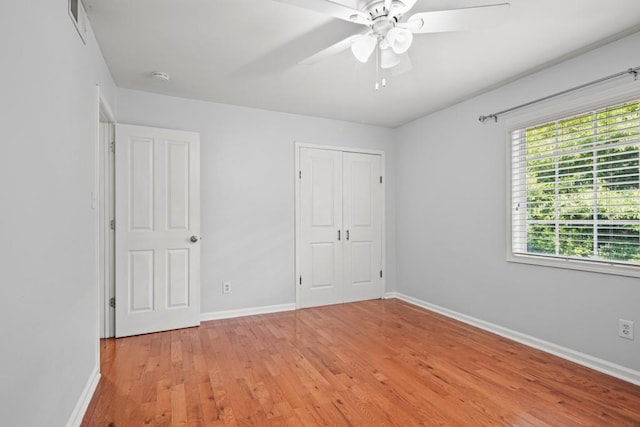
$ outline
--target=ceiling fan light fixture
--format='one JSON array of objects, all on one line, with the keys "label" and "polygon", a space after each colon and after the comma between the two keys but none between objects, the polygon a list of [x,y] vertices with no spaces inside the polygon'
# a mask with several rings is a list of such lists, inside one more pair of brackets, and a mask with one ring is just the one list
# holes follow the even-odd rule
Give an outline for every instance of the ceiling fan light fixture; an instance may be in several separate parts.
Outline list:
[{"label": "ceiling fan light fixture", "polygon": [[353,54],[360,62],[365,63],[367,62],[374,50],[377,44],[377,37],[371,34],[360,37],[352,42],[351,49]]},{"label": "ceiling fan light fixture", "polygon": [[394,67],[400,63],[400,57],[396,55],[396,53],[391,49],[380,49],[380,67],[383,69],[388,69]]},{"label": "ceiling fan light fixture", "polygon": [[411,31],[407,29],[403,28],[393,27],[387,34],[385,38],[386,42],[391,48],[395,54],[400,55],[404,53],[408,50],[412,43],[413,39],[413,35]]}]

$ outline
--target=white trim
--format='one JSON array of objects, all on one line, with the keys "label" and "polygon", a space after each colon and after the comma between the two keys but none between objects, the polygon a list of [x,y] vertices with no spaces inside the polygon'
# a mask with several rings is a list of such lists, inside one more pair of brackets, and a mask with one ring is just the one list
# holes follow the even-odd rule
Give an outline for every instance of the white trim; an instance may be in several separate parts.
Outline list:
[{"label": "white trim", "polygon": [[240,309],[201,313],[200,317],[201,322],[213,320],[226,319],[248,316],[283,312],[296,310],[296,303],[291,303],[289,304],[283,304],[268,306],[264,306]]},{"label": "white trim", "polygon": [[96,368],[94,369],[78,401],[75,406],[67,424],[66,427],[79,427],[81,424],[99,382],[101,375]]},{"label": "white trim", "polygon": [[301,220],[301,198],[300,194],[301,190],[301,183],[299,177],[301,172],[300,157],[300,149],[302,144],[294,141],[294,169],[293,173],[294,183],[294,261],[294,276],[293,280],[295,291],[295,307],[300,308],[300,292],[299,287],[300,285],[298,276],[301,269],[300,264],[299,248],[301,248],[300,236]]},{"label": "white trim", "polygon": [[381,207],[381,228],[382,226],[381,235],[381,267],[382,273],[380,291],[381,298],[384,297],[386,289],[386,278],[388,272],[386,268],[386,199],[387,181],[388,181],[386,173],[386,157],[384,152],[381,152],[381,168],[380,173],[383,178],[382,182]]},{"label": "white trim", "polygon": [[311,143],[295,142],[296,156],[298,153],[300,148],[310,148],[328,150],[346,152],[367,154],[380,155],[384,157],[385,152],[381,150],[370,149],[349,147],[341,146],[323,145]]},{"label": "white trim", "polygon": [[98,278],[98,293],[99,337],[106,338],[115,336],[114,322],[109,304],[109,296],[114,292],[110,287],[114,274],[112,261],[114,249],[110,243],[112,230],[110,228],[112,193],[114,189],[111,183],[114,171],[108,142],[105,144],[102,122],[103,118],[110,127],[110,137],[113,137],[114,128],[116,121],[112,110],[108,102],[102,95],[100,86],[96,84],[97,92],[97,107],[95,155],[95,182],[94,191],[98,198],[98,202],[96,207],[99,211],[97,215],[97,246],[96,251],[98,258],[97,270]]},{"label": "white trim", "polygon": [[301,226],[300,209],[300,191],[301,191],[299,175],[300,169],[300,150],[303,148],[310,148],[337,151],[343,152],[379,155],[381,160],[380,167],[383,178],[381,200],[381,251],[381,267],[383,274],[381,278],[380,293],[381,299],[385,295],[387,271],[386,270],[386,187],[387,183],[386,168],[386,155],[384,151],[380,150],[338,146],[329,146],[310,143],[305,143],[294,141],[294,194],[295,202],[294,206],[295,226],[294,232],[295,236],[294,258],[294,276],[295,298],[295,307],[300,309],[300,289],[298,280],[300,269],[299,248],[301,247],[299,230]]},{"label": "white trim", "polygon": [[640,385],[640,372],[602,359],[525,334],[439,306],[424,301],[398,292],[389,292],[387,297],[399,299],[408,303],[451,318],[528,346],[576,363],[636,385]]},{"label": "white trim", "polygon": [[[101,110],[101,112],[105,114],[107,120],[111,123],[116,123],[115,115],[114,115],[112,110],[108,102],[100,95],[99,98],[99,106]],[[97,85],[98,89],[101,86]]]},{"label": "white trim", "polygon": [[640,277],[640,267],[636,266],[619,264],[608,263],[604,261],[592,261],[577,259],[565,258],[550,256],[548,257],[531,254],[515,254],[508,252],[506,260],[510,262],[534,265],[575,270],[632,277]]}]

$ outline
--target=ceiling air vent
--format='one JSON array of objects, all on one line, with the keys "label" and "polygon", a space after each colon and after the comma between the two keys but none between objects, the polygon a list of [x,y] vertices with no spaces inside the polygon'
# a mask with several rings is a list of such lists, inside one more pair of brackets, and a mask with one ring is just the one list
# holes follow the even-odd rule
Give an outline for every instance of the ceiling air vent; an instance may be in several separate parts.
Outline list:
[{"label": "ceiling air vent", "polygon": [[69,0],[69,14],[84,44],[86,44],[87,25],[88,19],[84,8],[80,0]]}]

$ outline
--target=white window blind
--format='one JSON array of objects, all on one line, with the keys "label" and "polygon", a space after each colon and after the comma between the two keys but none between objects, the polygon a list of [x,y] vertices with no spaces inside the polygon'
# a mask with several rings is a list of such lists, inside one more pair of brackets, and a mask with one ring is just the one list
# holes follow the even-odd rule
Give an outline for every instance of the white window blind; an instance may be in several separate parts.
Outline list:
[{"label": "white window blind", "polygon": [[640,265],[640,114],[638,101],[631,101],[511,131],[511,255],[557,258],[612,264]]}]

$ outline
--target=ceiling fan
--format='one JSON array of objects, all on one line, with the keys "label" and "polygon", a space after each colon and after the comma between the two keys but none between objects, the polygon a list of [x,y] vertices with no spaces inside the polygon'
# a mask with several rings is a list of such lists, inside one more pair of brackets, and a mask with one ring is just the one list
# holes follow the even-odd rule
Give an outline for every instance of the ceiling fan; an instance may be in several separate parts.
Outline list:
[{"label": "ceiling fan", "polygon": [[383,70],[396,67],[412,44],[414,34],[470,30],[497,25],[504,17],[509,7],[509,3],[493,4],[459,9],[419,12],[405,18],[405,14],[413,8],[417,0],[357,0],[357,9],[328,0],[275,0],[280,2],[294,5],[368,27],[364,31],[347,38],[299,62],[308,66],[345,50],[350,49],[357,60],[366,64],[376,50],[377,67]]}]

